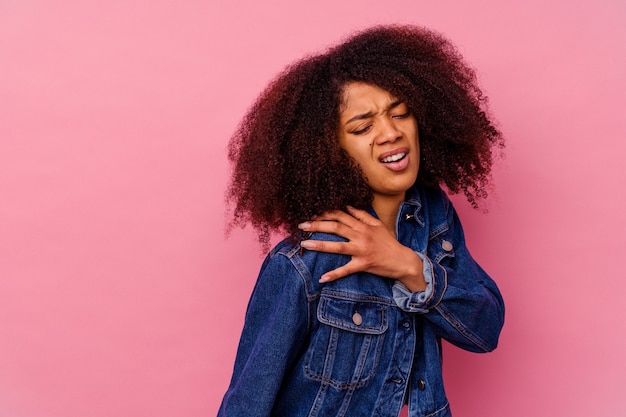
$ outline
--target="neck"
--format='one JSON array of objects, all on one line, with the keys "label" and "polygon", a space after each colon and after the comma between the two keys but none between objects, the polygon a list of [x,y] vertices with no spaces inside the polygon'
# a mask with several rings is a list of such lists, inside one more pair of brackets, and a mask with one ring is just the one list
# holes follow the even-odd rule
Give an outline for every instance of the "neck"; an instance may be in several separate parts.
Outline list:
[{"label": "neck", "polygon": [[372,203],[372,206],[378,217],[392,234],[394,237],[396,234],[396,221],[399,208],[405,198],[405,195],[393,196],[376,195]]}]

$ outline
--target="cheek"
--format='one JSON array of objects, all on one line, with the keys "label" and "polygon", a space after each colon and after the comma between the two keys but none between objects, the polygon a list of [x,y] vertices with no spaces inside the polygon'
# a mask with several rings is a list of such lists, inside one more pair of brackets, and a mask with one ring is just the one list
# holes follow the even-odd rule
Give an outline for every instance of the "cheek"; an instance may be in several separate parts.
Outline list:
[{"label": "cheek", "polygon": [[344,150],[347,154],[358,162],[361,162],[367,155],[371,153],[371,148],[374,142],[367,139],[349,141],[340,139],[339,142],[339,147]]},{"label": "cheek", "polygon": [[359,144],[359,146],[354,148],[351,156],[361,164],[367,164],[371,160],[373,143],[368,140]]}]

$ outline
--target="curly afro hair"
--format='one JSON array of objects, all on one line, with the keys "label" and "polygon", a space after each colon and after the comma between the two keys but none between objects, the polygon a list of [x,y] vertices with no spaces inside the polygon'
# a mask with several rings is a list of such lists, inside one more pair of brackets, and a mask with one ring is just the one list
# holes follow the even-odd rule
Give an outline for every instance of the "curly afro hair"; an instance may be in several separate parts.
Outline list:
[{"label": "curly afro hair", "polygon": [[502,135],[489,116],[486,97],[478,86],[474,70],[468,66],[452,44],[436,32],[415,26],[377,26],[356,34],[340,44],[320,54],[306,57],[289,66],[272,81],[246,114],[228,145],[228,157],[234,168],[226,196],[232,215],[230,227],[250,224],[256,229],[260,242],[267,248],[271,232],[285,232],[293,236],[298,236],[297,225],[317,214],[351,205],[363,208],[372,202],[372,193],[359,167],[338,145],[339,114],[342,101],[342,87],[351,82],[365,82],[386,90],[406,103],[417,120],[421,157],[417,182],[429,187],[445,186],[452,194],[462,191],[472,206],[487,195],[494,150],[504,148]]}]

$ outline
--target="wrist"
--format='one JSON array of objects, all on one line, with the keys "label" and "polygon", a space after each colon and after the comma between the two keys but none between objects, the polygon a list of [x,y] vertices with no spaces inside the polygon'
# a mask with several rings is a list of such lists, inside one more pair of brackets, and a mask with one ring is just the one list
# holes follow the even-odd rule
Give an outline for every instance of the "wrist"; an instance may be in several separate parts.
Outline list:
[{"label": "wrist", "polygon": [[405,270],[402,277],[398,278],[398,281],[402,282],[411,292],[424,291],[427,286],[424,276],[422,259],[411,249],[407,248],[408,250],[405,264]]}]

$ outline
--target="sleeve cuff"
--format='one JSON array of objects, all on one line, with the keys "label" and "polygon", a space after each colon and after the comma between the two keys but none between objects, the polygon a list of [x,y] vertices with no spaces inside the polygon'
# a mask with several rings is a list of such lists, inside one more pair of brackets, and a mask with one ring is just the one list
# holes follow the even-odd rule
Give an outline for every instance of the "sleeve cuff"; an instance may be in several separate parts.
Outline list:
[{"label": "sleeve cuff", "polygon": [[431,261],[427,257],[417,251],[417,254],[423,262],[423,273],[426,284],[426,288],[422,291],[412,292],[402,283],[400,281],[396,281],[392,288],[394,300],[398,307],[407,312],[420,313],[427,313],[426,302],[432,297],[433,291],[433,267]]}]

